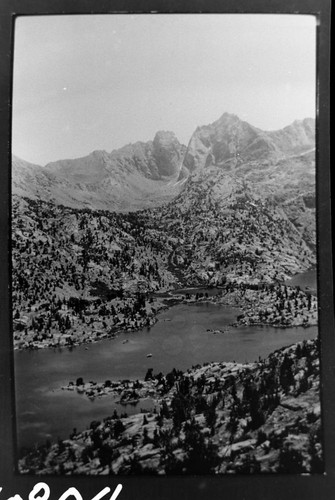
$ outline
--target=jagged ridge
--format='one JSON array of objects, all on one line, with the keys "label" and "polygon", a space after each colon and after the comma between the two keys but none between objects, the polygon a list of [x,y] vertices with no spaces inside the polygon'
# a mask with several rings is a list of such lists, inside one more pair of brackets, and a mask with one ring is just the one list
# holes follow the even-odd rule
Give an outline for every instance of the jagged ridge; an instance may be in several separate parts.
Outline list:
[{"label": "jagged ridge", "polygon": [[104,209],[116,211],[125,211],[160,205],[169,201],[180,192],[182,184],[178,180],[185,149],[179,142],[172,132],[158,132],[153,140],[146,143],[139,142],[125,146],[110,153],[103,151],[96,151],[83,158],[53,162],[43,167],[30,164],[13,156],[12,167],[12,185],[13,193],[35,199],[39,199],[76,208],[89,207],[95,209]]}]

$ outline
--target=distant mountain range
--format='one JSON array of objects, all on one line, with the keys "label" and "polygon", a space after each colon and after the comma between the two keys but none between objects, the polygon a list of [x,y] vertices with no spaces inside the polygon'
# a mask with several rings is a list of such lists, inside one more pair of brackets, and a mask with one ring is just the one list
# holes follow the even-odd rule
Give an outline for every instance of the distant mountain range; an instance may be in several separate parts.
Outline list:
[{"label": "distant mountain range", "polygon": [[105,209],[115,211],[123,211],[134,210],[159,205],[172,199],[180,190],[183,180],[178,180],[186,147],[181,145],[173,133],[161,131],[157,133],[153,141],[145,143],[139,142],[127,145],[120,149],[108,153],[104,151],[95,151],[83,158],[56,161],[48,164],[44,167],[28,163],[14,156],[12,164],[12,181],[13,193],[30,198],[49,201],[75,208],[87,207],[95,209]]},{"label": "distant mountain range", "polygon": [[[253,187],[260,195],[277,194],[297,220],[301,215],[299,205],[304,204],[314,206],[314,170],[315,120],[309,118],[295,122],[279,131],[265,132],[241,120],[235,115],[224,113],[219,120],[210,125],[198,127],[192,135],[187,148],[179,142],[173,132],[160,131],[151,142],[130,144],[112,152],[96,151],[82,158],[52,162],[43,167],[32,164],[13,156],[12,167],[12,193],[20,196],[52,202],[75,208],[89,208],[123,212],[156,207],[166,204],[178,196],[202,174],[206,177],[213,167],[216,173],[224,176],[227,185],[222,187],[225,192],[231,183],[227,177],[233,175],[252,183]],[[290,208],[292,197],[300,203]]]},{"label": "distant mountain range", "polygon": [[235,167],[250,161],[270,161],[275,162],[281,159],[306,152],[315,147],[315,120],[311,119],[296,121],[291,125],[281,130],[272,132],[266,132],[250,125],[246,122],[241,120],[235,115],[224,113],[219,120],[210,125],[198,127],[192,136],[188,146],[184,161],[184,165],[190,172],[211,165],[221,166],[226,168]]}]

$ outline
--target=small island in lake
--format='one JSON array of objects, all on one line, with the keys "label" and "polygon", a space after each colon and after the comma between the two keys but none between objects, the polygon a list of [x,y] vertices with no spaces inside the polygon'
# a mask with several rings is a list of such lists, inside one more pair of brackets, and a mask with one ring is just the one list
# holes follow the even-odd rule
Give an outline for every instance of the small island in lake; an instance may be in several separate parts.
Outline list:
[{"label": "small island in lake", "polygon": [[[14,360],[17,470],[21,475],[147,475],[324,474],[322,419],[320,400],[320,353],[322,345],[318,319],[317,248],[315,169],[316,133],[314,93],[306,107],[301,100],[315,84],[315,71],[307,78],[305,69],[313,66],[316,27],[308,24],[314,16],[277,16],[270,34],[265,14],[249,16],[248,29],[241,31],[240,16],[161,16],[133,15],[117,16],[36,16],[34,31],[26,15],[16,25],[13,112],[13,147],[11,181],[11,301]],[[299,26],[304,26],[304,51],[297,45]],[[279,44],[275,35],[281,34],[286,44]]]}]

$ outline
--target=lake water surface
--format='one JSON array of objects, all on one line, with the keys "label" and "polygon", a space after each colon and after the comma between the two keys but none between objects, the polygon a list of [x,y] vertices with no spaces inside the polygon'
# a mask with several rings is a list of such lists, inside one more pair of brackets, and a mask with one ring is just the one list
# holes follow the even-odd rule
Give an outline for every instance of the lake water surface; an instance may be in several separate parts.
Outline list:
[{"label": "lake water surface", "polygon": [[296,275],[286,282],[287,285],[294,286],[299,286],[304,290],[309,291],[315,294],[316,294],[317,290],[317,271],[316,269],[312,269]]},{"label": "lake water surface", "polygon": [[[263,326],[230,328],[230,333],[215,334],[205,331],[209,328],[216,329],[232,323],[240,312],[237,308],[207,303],[179,304],[159,314],[158,321],[153,327],[138,332],[122,333],[114,339],[100,341],[96,343],[78,346],[71,351],[67,348],[29,351],[15,351],[15,371],[18,446],[29,446],[37,442],[43,443],[46,439],[66,438],[75,426],[79,430],[86,428],[93,419],[100,419],[112,414],[115,407],[118,412],[135,413],[152,403],[140,402],[137,407],[124,407],[117,404],[109,397],[98,398],[93,401],[75,392],[63,391],[59,387],[82,376],[85,381],[103,382],[108,379],[143,379],[148,368],[153,368],[155,374],[161,371],[165,374],[175,368],[184,370],[196,364],[211,361],[221,361],[252,362],[283,346],[305,339],[315,338],[317,334],[317,327],[280,329]],[[147,358],[149,352],[153,357]]]}]

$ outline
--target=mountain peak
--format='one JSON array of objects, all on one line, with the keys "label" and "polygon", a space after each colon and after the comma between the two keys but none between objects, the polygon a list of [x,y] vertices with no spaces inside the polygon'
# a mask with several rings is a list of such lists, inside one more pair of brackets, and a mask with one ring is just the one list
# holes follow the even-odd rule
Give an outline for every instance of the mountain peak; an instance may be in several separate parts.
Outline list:
[{"label": "mountain peak", "polygon": [[224,112],[219,119],[214,122],[214,123],[218,123],[235,122],[241,122],[242,120],[235,114],[227,112]]},{"label": "mountain peak", "polygon": [[268,142],[261,131],[241,120],[237,115],[229,113],[224,113],[218,120],[209,125],[198,127],[190,140],[184,162],[184,166],[191,171],[211,165],[220,165],[224,163],[231,162],[235,164],[263,157],[274,149]]},{"label": "mountain peak", "polygon": [[93,150],[95,151],[91,152],[89,156],[99,158],[103,158],[107,155],[108,155],[107,151],[105,150]]},{"label": "mountain peak", "polygon": [[33,198],[37,197],[55,200],[69,206],[91,206],[97,208],[108,208],[114,210],[138,209],[156,206],[171,200],[183,189],[184,182],[192,172],[204,170],[211,166],[218,167],[227,171],[247,165],[258,165],[263,162],[272,165],[279,160],[312,153],[315,147],[315,119],[309,118],[295,121],[290,125],[281,130],[266,132],[254,127],[234,114],[225,112],[212,124],[197,127],[190,140],[187,148],[180,143],[172,131],[159,130],[151,141],[130,144],[109,153],[104,150],[96,150],[85,157],[74,159],[68,159],[50,163],[43,167],[31,164],[12,155],[13,169],[13,190],[21,195]]},{"label": "mountain peak", "polygon": [[220,166],[224,165],[228,168],[235,167],[246,162],[268,160],[275,161],[288,155],[301,154],[307,151],[312,151],[315,146],[315,121],[310,118],[299,120],[281,130],[270,132],[263,131],[240,119],[237,115],[225,112],[212,124],[197,128],[190,140],[183,164],[190,172],[212,165]]},{"label": "mountain peak", "polygon": [[159,131],[157,131],[154,138],[154,143],[156,139],[157,140],[166,141],[172,142],[171,141],[175,142],[176,140],[179,144],[178,138],[177,140],[175,133],[173,131],[169,131],[161,130]]}]

